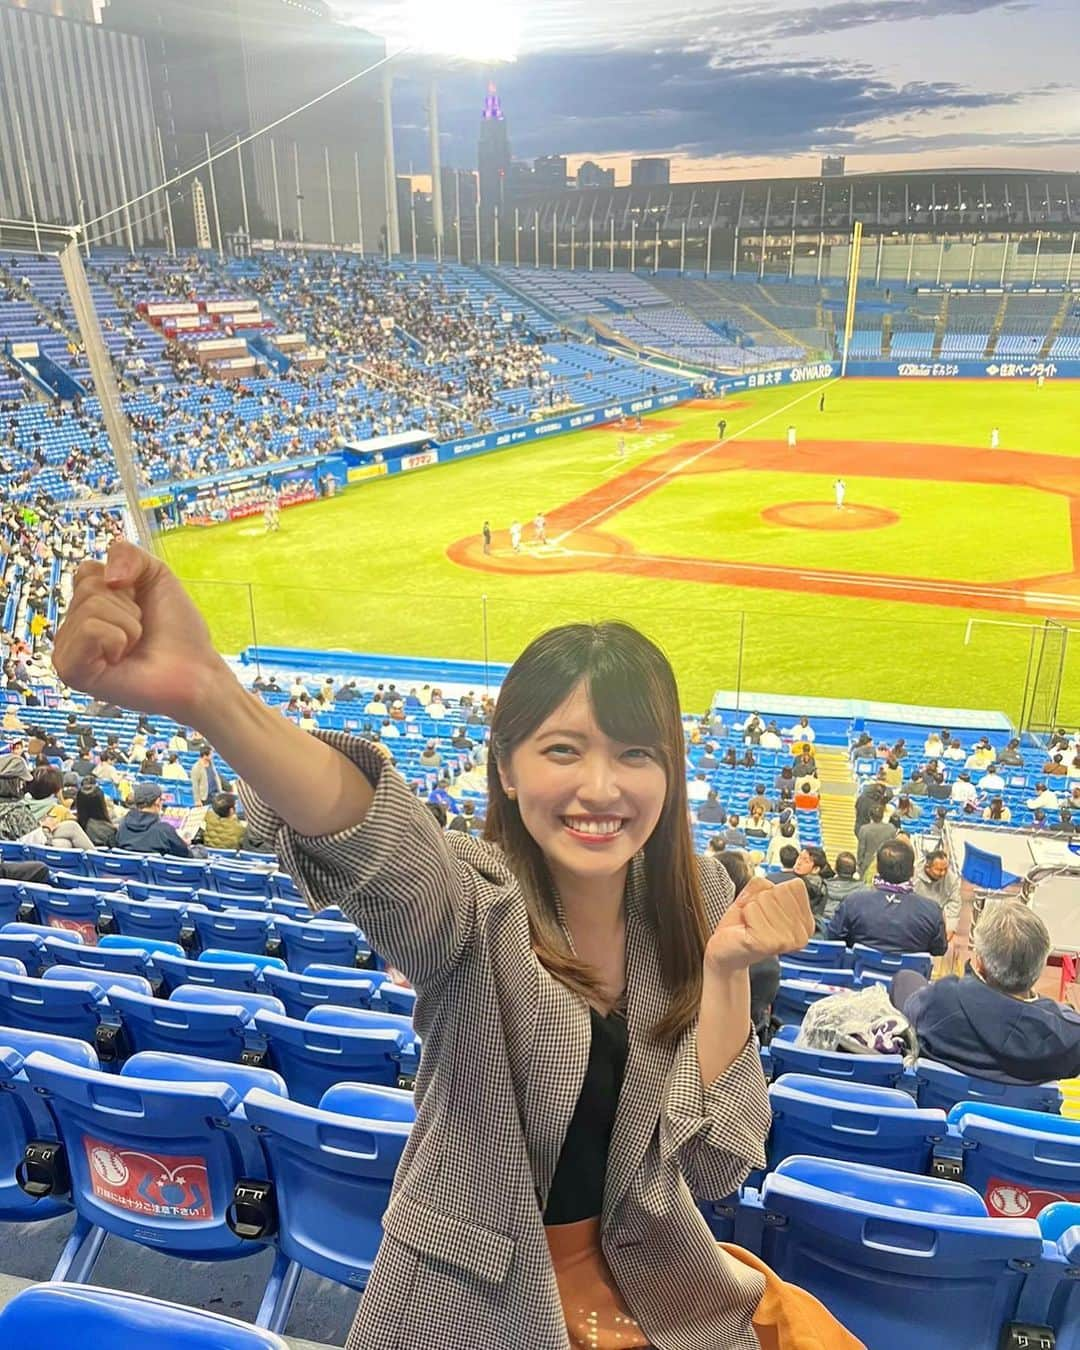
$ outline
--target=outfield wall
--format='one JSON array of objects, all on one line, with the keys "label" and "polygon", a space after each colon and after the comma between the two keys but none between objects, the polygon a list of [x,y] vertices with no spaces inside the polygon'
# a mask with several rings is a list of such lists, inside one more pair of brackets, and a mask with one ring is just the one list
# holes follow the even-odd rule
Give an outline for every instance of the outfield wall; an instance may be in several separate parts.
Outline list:
[{"label": "outfield wall", "polygon": [[1076,360],[957,360],[912,360],[848,361],[848,376],[879,378],[936,379],[960,379],[981,378],[1014,380],[1043,378],[1056,380],[1080,378],[1080,361]]}]

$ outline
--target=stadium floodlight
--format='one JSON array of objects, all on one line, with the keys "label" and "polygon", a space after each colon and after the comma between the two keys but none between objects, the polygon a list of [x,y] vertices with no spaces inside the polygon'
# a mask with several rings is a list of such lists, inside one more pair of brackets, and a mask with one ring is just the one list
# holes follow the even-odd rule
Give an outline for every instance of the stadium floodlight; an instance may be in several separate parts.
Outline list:
[{"label": "stadium floodlight", "polygon": [[409,49],[418,54],[490,64],[515,61],[519,47],[520,15],[513,0],[406,0],[402,38]]}]

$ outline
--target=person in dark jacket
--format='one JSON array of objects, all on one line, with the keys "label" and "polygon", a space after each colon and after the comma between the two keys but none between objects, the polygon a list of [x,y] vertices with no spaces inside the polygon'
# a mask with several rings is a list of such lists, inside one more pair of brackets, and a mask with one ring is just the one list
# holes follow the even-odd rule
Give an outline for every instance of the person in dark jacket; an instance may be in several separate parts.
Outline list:
[{"label": "person in dark jacket", "polygon": [[1051,937],[1039,916],[1019,901],[1004,901],[985,912],[975,929],[970,969],[961,977],[947,977],[930,984],[915,972],[899,972],[893,983],[893,1000],[914,1026],[922,1054],[961,1072],[1001,1083],[1040,1083],[1080,1075],[1080,1013],[1032,991],[1042,973],[1051,948]]},{"label": "person in dark jacket", "polygon": [[118,831],[112,820],[107,800],[95,778],[91,775],[85,777],[80,784],[75,800],[75,812],[78,823],[97,848],[109,849],[116,845]]},{"label": "person in dark jacket", "polygon": [[945,955],[947,942],[943,913],[937,902],[915,893],[913,882],[915,858],[913,847],[904,840],[895,838],[881,845],[877,854],[877,872],[872,885],[854,891],[840,903],[827,925],[826,936],[831,940],[842,940],[850,947],[862,943],[883,950],[898,952],[927,952],[936,956]]},{"label": "person in dark jacket", "polygon": [[155,783],[140,782],[134,789],[132,807],[119,824],[116,847],[138,852],[162,854],[187,858],[193,857],[191,850],[172,825],[161,819],[162,789]]}]

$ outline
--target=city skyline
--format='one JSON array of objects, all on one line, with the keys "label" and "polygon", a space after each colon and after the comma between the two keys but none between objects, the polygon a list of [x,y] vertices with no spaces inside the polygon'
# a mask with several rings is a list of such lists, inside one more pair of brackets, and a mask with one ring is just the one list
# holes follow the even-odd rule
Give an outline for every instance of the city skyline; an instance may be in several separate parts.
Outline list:
[{"label": "city skyline", "polygon": [[[519,32],[519,57],[497,69],[458,65],[439,80],[444,153],[447,162],[474,168],[480,113],[487,78],[498,81],[515,159],[566,154],[571,175],[584,159],[615,169],[618,183],[628,182],[631,158],[660,155],[672,158],[672,180],[817,174],[822,154],[845,154],[851,172],[963,166],[1070,169],[1080,164],[1080,92],[1073,61],[1080,39],[1080,10],[1067,0],[762,0],[752,8],[742,0],[708,5],[677,0],[662,13],[644,0],[588,7],[565,0],[529,8],[508,0],[501,10]],[[398,163],[426,170],[424,88],[405,77],[396,92]],[[404,41],[401,0],[337,0],[337,11],[385,36],[391,51]]]}]

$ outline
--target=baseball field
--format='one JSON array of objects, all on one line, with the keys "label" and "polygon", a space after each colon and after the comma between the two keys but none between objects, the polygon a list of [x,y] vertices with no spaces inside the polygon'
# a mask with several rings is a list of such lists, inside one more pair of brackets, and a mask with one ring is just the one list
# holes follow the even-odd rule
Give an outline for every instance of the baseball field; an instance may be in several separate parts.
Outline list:
[{"label": "baseball field", "polygon": [[[553,623],[616,617],[638,624],[665,646],[678,671],[685,707],[702,707],[717,688],[992,708],[1019,715],[1033,631],[1047,616],[1080,631],[1080,389],[1068,383],[906,382],[882,379],[780,387],[690,404],[646,418],[642,429],[607,427],[429,469],[368,481],[332,499],[283,511],[279,533],[266,534],[261,518],[164,535],[162,551],[198,600],[222,649],[232,653],[252,643],[460,658],[512,659],[530,637]],[[1080,635],[1072,636],[1060,711],[1064,720],[1080,722]],[[483,551],[480,528],[489,519],[493,534],[490,554]],[[533,519],[546,515],[546,542],[536,541]],[[511,548],[509,526],[522,523],[520,552]]]}]

